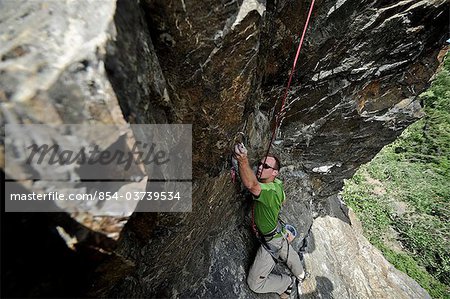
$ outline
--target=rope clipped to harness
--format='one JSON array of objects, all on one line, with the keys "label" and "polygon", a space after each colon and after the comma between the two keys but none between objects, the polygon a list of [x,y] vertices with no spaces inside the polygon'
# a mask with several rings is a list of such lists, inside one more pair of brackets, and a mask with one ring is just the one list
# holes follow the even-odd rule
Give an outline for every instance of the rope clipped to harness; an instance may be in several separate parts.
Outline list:
[{"label": "rope clipped to harness", "polygon": [[[271,255],[275,262],[282,262],[286,264],[288,263],[289,254],[290,248],[289,243],[290,243],[287,237],[288,234],[292,234],[294,238],[297,236],[297,230],[292,225],[286,224],[280,217],[278,220],[277,227],[273,231],[268,234],[262,234],[255,226],[256,234],[258,240],[261,244]],[[283,239],[288,247],[287,248],[286,260],[281,259],[278,255],[278,251],[285,245],[283,245],[278,249],[271,248],[270,244],[267,242],[270,242],[276,234],[281,234]],[[267,241],[266,238],[271,238]],[[286,231],[286,237],[284,234]]]}]

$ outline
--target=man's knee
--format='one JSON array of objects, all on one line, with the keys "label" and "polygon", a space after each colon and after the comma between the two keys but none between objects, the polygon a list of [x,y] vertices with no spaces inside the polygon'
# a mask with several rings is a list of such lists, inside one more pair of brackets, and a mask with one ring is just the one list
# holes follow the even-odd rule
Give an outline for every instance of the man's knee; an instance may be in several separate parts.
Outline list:
[{"label": "man's knee", "polygon": [[256,278],[251,275],[250,274],[247,278],[247,283],[249,287],[253,292],[260,293],[261,285],[262,285],[264,280],[260,278]]}]

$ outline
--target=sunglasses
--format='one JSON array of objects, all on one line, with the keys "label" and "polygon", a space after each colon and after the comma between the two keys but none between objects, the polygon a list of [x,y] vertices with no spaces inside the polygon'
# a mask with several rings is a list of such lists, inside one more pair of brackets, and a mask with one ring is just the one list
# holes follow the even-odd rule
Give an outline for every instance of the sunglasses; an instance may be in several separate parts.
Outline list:
[{"label": "sunglasses", "polygon": [[271,166],[266,163],[259,162],[258,165],[258,167],[262,165],[264,169],[272,169],[277,170],[277,169]]}]

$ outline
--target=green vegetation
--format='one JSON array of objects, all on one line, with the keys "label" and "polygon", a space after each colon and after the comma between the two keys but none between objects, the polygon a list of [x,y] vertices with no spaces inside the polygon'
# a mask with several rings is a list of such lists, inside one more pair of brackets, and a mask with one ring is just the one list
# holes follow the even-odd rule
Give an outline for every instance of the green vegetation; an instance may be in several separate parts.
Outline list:
[{"label": "green vegetation", "polygon": [[369,163],[361,167],[352,179],[345,182],[343,193],[344,200],[355,212],[363,224],[364,232],[371,243],[381,250],[387,259],[398,269],[406,273],[426,289],[433,298],[450,298],[450,223],[448,219],[450,212],[450,55],[447,55],[443,69],[437,76],[430,89],[420,96],[424,102],[426,116],[406,129],[395,142],[387,146]]}]

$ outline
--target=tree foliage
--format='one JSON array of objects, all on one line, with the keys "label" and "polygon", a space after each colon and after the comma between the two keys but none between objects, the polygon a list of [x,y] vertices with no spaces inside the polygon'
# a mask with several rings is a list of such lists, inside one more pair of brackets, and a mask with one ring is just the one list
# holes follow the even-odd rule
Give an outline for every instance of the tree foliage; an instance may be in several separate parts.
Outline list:
[{"label": "tree foliage", "polygon": [[430,89],[420,96],[424,104],[425,117],[407,128],[395,142],[387,146],[369,163],[363,166],[351,180],[346,181],[342,195],[347,203],[355,212],[361,220],[367,238],[384,253],[387,259],[399,269],[413,278],[427,290],[433,298],[450,298],[450,225],[447,218],[450,213],[450,66],[450,55],[446,56],[443,69],[436,77]]}]

